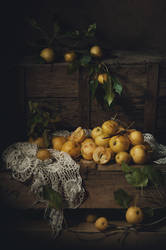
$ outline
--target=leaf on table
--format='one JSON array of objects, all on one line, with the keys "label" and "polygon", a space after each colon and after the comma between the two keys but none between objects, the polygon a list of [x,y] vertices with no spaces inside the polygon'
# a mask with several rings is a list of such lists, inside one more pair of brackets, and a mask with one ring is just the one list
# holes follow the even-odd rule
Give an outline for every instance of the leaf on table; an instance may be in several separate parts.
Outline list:
[{"label": "leaf on table", "polygon": [[133,198],[128,193],[122,189],[118,189],[118,190],[114,192],[114,198],[118,205],[119,204],[121,207],[125,208],[129,207],[129,205]]},{"label": "leaf on table", "polygon": [[60,209],[63,208],[63,204],[64,206],[62,196],[57,192],[52,189],[52,188],[48,186],[44,186],[43,189],[43,197],[44,199],[49,201],[49,207],[52,208]]}]

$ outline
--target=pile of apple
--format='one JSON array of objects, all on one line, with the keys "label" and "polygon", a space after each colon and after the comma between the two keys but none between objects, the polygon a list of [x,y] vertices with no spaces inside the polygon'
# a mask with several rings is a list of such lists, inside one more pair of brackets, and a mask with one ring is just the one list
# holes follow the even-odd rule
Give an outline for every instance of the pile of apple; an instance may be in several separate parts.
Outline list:
[{"label": "pile of apple", "polygon": [[71,157],[75,159],[81,156],[83,159],[96,162],[98,164],[105,164],[111,161],[113,161],[119,164],[123,162],[127,163],[127,164],[131,163],[138,164],[143,164],[151,160],[152,153],[152,149],[148,143],[144,141],[144,137],[141,131],[134,129],[127,129],[122,126],[116,121],[112,119],[106,121],[100,126],[93,128],[89,137],[87,136],[85,130],[79,126],[69,137],[59,136],[54,136],[52,139],[52,147],[57,150],[66,152],[71,155]]}]

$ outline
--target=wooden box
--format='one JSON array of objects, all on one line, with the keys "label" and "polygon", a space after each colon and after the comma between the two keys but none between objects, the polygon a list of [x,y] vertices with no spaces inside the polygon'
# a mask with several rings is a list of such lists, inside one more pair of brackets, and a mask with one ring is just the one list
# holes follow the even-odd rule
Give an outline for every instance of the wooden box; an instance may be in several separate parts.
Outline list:
[{"label": "wooden box", "polygon": [[81,126],[85,128],[92,128],[100,124],[105,120],[109,119],[117,113],[119,118],[129,124],[133,121],[135,122],[134,127],[143,131],[152,133],[157,137],[160,142],[164,144],[166,137],[165,123],[166,121],[166,63],[166,57],[159,55],[125,52],[113,52],[113,59],[105,61],[111,65],[111,69],[120,81],[123,86],[124,91],[121,97],[118,97],[116,104],[111,108],[109,112],[104,111],[95,101],[91,102],[90,100],[88,78],[87,72],[81,70],[78,72],[71,74],[67,73],[67,63],[44,64],[22,63],[17,68],[19,77],[20,103],[22,113],[25,114],[27,101],[30,100],[37,100],[50,102],[53,106],[56,112],[60,114],[62,120],[73,127]]}]

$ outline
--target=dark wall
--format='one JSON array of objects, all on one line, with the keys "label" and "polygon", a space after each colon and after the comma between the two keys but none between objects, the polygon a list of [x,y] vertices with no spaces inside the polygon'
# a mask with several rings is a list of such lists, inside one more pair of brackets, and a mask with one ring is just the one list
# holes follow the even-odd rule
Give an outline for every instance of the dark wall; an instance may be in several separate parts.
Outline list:
[{"label": "dark wall", "polygon": [[[50,29],[52,22],[52,16],[55,14],[59,21],[69,27],[79,27],[93,22],[97,22],[97,32],[99,39],[103,41],[106,47],[113,49],[128,50],[154,50],[166,53],[166,31],[165,27],[166,21],[166,2],[163,0],[81,0],[48,0],[10,1],[6,1],[1,4],[1,44],[1,62],[3,62],[1,77],[3,80],[1,84],[1,129],[1,138],[4,137],[3,143],[9,140],[11,142],[19,138],[22,119],[17,111],[18,110],[16,82],[11,72],[13,65],[18,63],[21,58],[30,51],[26,49],[26,43],[28,39],[36,36],[28,26],[24,20],[28,17],[34,17],[43,25]],[[5,138],[8,133],[8,140]]]}]

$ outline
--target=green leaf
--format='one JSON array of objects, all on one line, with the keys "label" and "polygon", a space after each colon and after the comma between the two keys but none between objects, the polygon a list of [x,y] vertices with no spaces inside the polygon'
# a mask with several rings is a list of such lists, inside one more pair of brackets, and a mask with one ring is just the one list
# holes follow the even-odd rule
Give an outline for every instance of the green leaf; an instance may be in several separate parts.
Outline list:
[{"label": "green leaf", "polygon": [[133,171],[135,169],[131,166],[130,166],[124,162],[122,162],[121,167],[123,172],[125,173],[129,173]]},{"label": "green leaf", "polygon": [[151,165],[145,165],[143,169],[144,174],[147,175],[147,176],[152,183],[158,185],[163,184],[163,177],[159,169],[158,169]]},{"label": "green leaf", "polygon": [[52,188],[47,185],[48,186],[44,186],[43,189],[43,197],[44,199],[49,201],[49,207],[59,209],[63,208],[63,200],[60,194],[52,189]]},{"label": "green leaf", "polygon": [[113,83],[113,88],[117,94],[118,93],[120,95],[121,95],[123,88],[119,81],[116,79],[118,78],[112,77]]},{"label": "green leaf", "polygon": [[83,55],[85,56],[82,56],[80,60],[80,64],[81,66],[85,66],[88,65],[88,64],[91,60],[91,56],[87,55]]},{"label": "green leaf", "polygon": [[130,202],[132,201],[132,197],[125,191],[122,189],[118,189],[118,190],[114,192],[114,198],[117,203],[118,204],[122,207],[125,208],[129,207]]},{"label": "green leaf", "polygon": [[105,90],[105,95],[104,99],[107,103],[109,107],[110,107],[110,106],[112,103],[114,99],[115,95],[113,91],[111,79],[109,77],[108,81],[103,84],[103,86]]},{"label": "green leaf", "polygon": [[128,183],[136,187],[143,187],[147,186],[148,182],[148,178],[143,172],[141,169],[136,169],[138,168],[134,169],[135,170],[131,173],[126,174],[125,177]]}]

